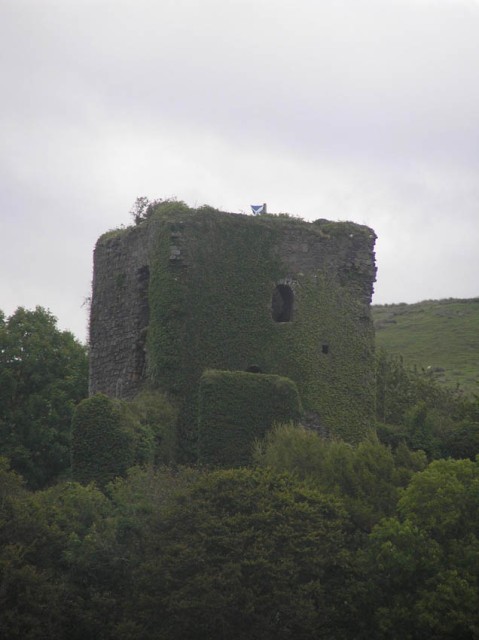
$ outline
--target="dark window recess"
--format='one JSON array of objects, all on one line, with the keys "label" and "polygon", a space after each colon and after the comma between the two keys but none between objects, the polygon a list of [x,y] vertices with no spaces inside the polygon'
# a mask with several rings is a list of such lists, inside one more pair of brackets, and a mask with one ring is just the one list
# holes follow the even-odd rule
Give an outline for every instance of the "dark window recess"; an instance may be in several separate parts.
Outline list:
[{"label": "dark window recess", "polygon": [[262,373],[262,372],[261,368],[257,365],[255,364],[253,364],[247,367],[246,372],[257,373]]},{"label": "dark window recess", "polygon": [[137,277],[140,287],[147,288],[148,288],[149,280],[150,275],[149,266],[145,265],[146,266],[140,267],[137,271]]},{"label": "dark window recess", "polygon": [[276,322],[291,322],[293,313],[294,294],[292,289],[289,285],[279,284],[276,287],[273,293],[272,300],[272,319]]},{"label": "dark window recess", "polygon": [[327,344],[322,344],[321,351],[324,354],[328,354],[329,352],[329,345]]}]

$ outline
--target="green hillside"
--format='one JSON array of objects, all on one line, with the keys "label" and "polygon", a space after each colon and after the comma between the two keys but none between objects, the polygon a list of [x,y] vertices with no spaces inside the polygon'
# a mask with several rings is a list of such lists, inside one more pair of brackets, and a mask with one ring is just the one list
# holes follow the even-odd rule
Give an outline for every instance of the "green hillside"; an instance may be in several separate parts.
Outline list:
[{"label": "green hillside", "polygon": [[429,371],[440,381],[454,388],[458,384],[468,393],[479,393],[479,298],[464,299],[429,300],[413,304],[404,303],[373,306],[372,310],[376,331],[376,346],[385,348],[390,353],[403,356],[406,366],[415,366]]}]

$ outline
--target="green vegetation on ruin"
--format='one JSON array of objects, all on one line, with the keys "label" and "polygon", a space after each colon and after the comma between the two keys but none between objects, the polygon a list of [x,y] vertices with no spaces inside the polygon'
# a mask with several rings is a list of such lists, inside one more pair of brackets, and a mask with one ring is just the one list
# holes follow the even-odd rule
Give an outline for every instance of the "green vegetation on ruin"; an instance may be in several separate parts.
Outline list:
[{"label": "green vegetation on ruin", "polygon": [[301,414],[301,403],[296,384],[285,377],[238,371],[219,371],[209,370],[202,374],[199,391],[198,432],[198,457],[200,463],[218,464],[229,467],[242,466],[250,464],[254,441],[263,438],[275,423],[299,422]]},{"label": "green vegetation on ruin", "polygon": [[[149,292],[150,320],[147,343],[150,380],[166,391],[186,400],[180,418],[179,441],[185,445],[188,456],[194,455],[198,384],[204,369],[245,370],[254,363],[264,372],[287,376],[296,383],[305,409],[317,411],[332,431],[350,441],[358,441],[367,433],[374,410],[373,338],[369,319],[358,299],[361,274],[342,274],[342,282],[325,273],[294,273],[295,322],[273,322],[271,316],[271,297],[276,284],[289,275],[290,268],[282,263],[277,250],[284,229],[303,227],[322,242],[329,243],[331,235],[354,231],[358,234],[371,234],[371,229],[347,223],[309,223],[283,216],[251,216],[226,214],[209,207],[190,209],[182,202],[162,202],[154,207],[140,224],[150,224],[149,234],[157,234],[151,259]],[[182,256],[177,262],[171,259],[172,248]],[[322,352],[323,343],[328,346],[331,356]]]}]

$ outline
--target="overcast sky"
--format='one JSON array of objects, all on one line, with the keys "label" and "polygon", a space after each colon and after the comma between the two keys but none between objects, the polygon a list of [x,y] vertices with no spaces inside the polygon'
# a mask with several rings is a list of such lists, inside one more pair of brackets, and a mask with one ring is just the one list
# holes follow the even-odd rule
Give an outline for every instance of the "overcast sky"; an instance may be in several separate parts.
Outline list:
[{"label": "overcast sky", "polygon": [[267,201],[269,212],[287,212],[309,219],[350,220],[373,227],[378,235],[376,250],[378,273],[374,303],[479,296],[479,1],[467,0],[0,0],[0,65],[2,85],[0,108],[0,308],[9,316],[18,306],[47,308],[82,341],[86,339],[87,313],[82,303],[90,295],[93,247],[100,233],[131,222],[130,210],[137,196],[156,198],[176,197],[192,206],[207,204],[232,212],[249,211],[249,205]]}]

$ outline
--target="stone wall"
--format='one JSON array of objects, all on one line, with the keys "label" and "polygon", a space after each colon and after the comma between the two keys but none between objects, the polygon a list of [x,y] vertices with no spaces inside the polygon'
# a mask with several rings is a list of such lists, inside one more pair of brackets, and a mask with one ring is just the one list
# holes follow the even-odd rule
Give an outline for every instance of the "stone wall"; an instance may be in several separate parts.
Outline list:
[{"label": "stone wall", "polygon": [[292,278],[299,273],[326,273],[336,281],[338,285],[346,287],[355,287],[359,278],[360,286],[356,288],[359,301],[367,307],[370,306],[376,274],[374,247],[376,237],[373,231],[369,228],[351,223],[331,223],[325,220],[320,220],[315,223],[305,224],[299,227],[286,228],[281,238],[278,250],[281,260],[289,267]]},{"label": "stone wall", "polygon": [[282,216],[249,216],[219,212],[210,208],[192,210],[180,203],[167,203],[138,226],[101,236],[95,249],[90,339],[90,393],[101,391],[111,396],[132,397],[146,384],[152,384],[177,397],[184,404],[183,423],[188,430],[195,418],[198,381],[205,369],[245,370],[253,366],[264,372],[289,377],[297,383],[307,415],[315,414],[317,425],[353,441],[359,439],[371,425],[374,412],[374,337],[369,307],[376,273],[374,254],[375,233],[369,228],[351,223],[335,223],[322,220],[310,223]]},{"label": "stone wall", "polygon": [[149,321],[148,288],[149,274],[148,239],[148,228],[139,226],[125,233],[107,234],[98,241],[94,253],[94,268],[90,328],[90,394],[101,392],[113,397],[132,397],[138,392],[146,377],[146,332]]}]

